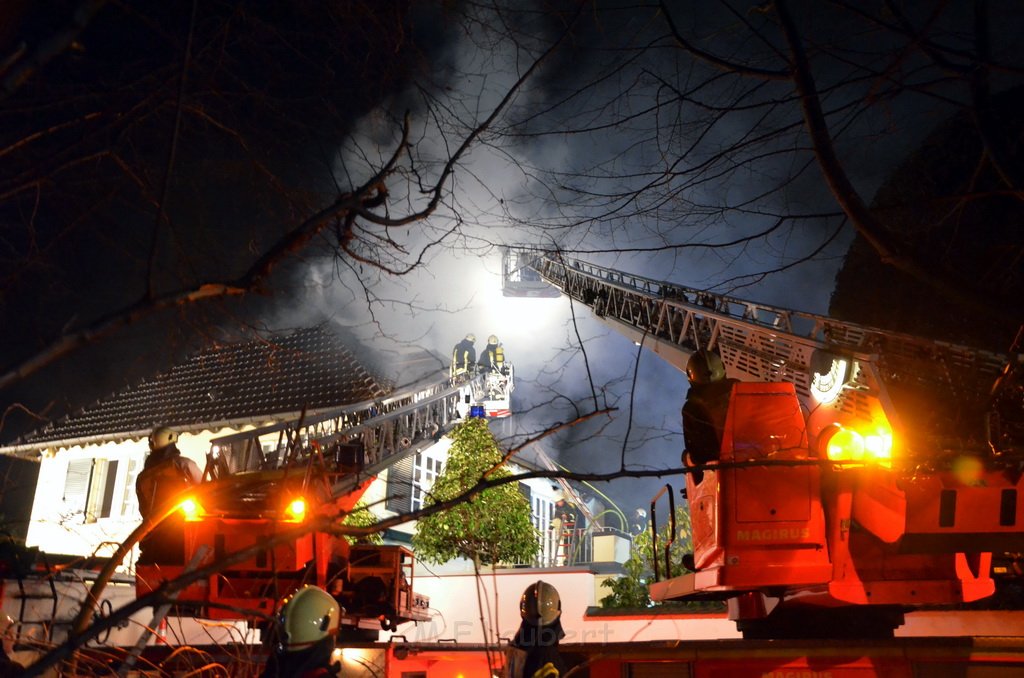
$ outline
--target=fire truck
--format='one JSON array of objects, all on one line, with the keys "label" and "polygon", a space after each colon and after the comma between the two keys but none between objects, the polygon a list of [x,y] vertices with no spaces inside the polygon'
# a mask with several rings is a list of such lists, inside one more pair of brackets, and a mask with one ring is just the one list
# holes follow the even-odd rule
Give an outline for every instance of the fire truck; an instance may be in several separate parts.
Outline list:
[{"label": "fire truck", "polygon": [[414,591],[414,554],[404,546],[349,542],[324,528],[352,513],[367,487],[380,472],[436,443],[454,423],[487,406],[478,397],[489,395],[484,374],[455,382],[445,374],[378,400],[322,412],[304,413],[300,418],[213,439],[202,483],[178,505],[185,516],[185,565],[136,565],[136,596],[141,597],[191,571],[210,571],[178,592],[175,603],[189,614],[212,619],[265,622],[281,598],[305,584],[318,585],[333,593],[343,606],[342,627],[351,637],[375,639],[378,630],[394,630],[401,622],[429,620],[429,598]]},{"label": "fire truck", "polygon": [[[684,372],[689,357],[701,349],[719,354],[733,385],[718,460],[684,468],[686,486],[678,493],[688,502],[694,551],[685,558],[689,573],[670,578],[669,544],[657,542],[657,523],[652,524],[656,551],[655,581],[649,587],[653,601],[723,600],[745,638],[888,637],[903,621],[904,612],[917,607],[968,603],[993,595],[993,554],[1002,570],[1020,569],[1020,552],[1024,550],[1024,395],[1024,347],[1019,336],[1008,356],[758,303],[613,270],[551,252],[536,250],[515,253],[516,266],[527,266],[555,290],[588,307],[605,324]],[[674,520],[675,489],[667,485],[654,499],[669,499],[669,520]],[[506,292],[515,296],[523,278],[505,277]],[[527,295],[539,296],[532,276]]]}]

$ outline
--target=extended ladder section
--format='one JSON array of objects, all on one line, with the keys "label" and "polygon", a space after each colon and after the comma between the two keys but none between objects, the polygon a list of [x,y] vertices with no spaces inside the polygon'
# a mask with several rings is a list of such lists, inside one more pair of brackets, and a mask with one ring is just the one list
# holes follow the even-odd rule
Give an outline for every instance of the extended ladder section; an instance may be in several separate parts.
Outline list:
[{"label": "extended ladder section", "polygon": [[[183,502],[185,562],[215,563],[234,558],[234,565],[183,589],[178,600],[200,609],[214,619],[240,619],[269,614],[280,599],[303,584],[314,582],[342,599],[349,614],[342,620],[346,627],[393,629],[398,622],[429,620],[427,597],[412,593],[412,552],[400,547],[370,546],[346,555],[347,542],[326,533],[300,527],[310,517],[328,517],[332,522],[353,511],[363,492],[381,471],[438,441],[454,421],[469,414],[474,390],[482,389],[482,377],[454,381],[446,375],[402,390],[384,399],[304,415],[292,420],[212,440],[205,475],[209,481],[197,486],[189,502]],[[164,580],[179,576],[183,570],[179,564],[140,565],[136,569],[136,593],[143,596]]]},{"label": "extended ladder section", "polygon": [[314,443],[322,454],[331,454],[333,465],[352,471],[338,477],[332,489],[333,496],[341,496],[352,490],[365,479],[376,475],[392,464],[436,442],[455,421],[466,415],[473,392],[483,389],[483,375],[455,383],[447,375],[413,386],[383,399],[310,414],[293,421],[279,423],[215,439],[212,443],[210,467],[215,478],[239,472],[280,468],[304,461]]},{"label": "extended ladder section", "polygon": [[844,322],[819,315],[777,307],[622,272],[551,253],[518,253],[519,265],[528,266],[570,298],[591,308],[605,323],[682,371],[690,355],[698,349],[713,349],[721,355],[729,376],[745,381],[792,382],[808,416],[809,433],[816,434],[815,419],[825,422],[840,420],[855,426],[890,426],[901,446],[904,460],[930,458],[939,450],[985,445],[984,419],[989,389],[1007,361],[1000,354]]}]

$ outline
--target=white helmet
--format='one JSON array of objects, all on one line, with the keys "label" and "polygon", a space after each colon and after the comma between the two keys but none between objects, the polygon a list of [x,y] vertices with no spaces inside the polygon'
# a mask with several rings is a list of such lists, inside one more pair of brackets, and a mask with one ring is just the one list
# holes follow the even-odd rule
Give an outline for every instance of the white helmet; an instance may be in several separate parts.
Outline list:
[{"label": "white helmet", "polygon": [[499,343],[497,336],[492,334],[488,338],[488,344],[490,344],[495,345]]},{"label": "white helmet", "polygon": [[179,434],[170,428],[161,426],[154,429],[149,436],[149,445],[152,450],[159,450],[177,442],[179,438]]},{"label": "white helmet", "polygon": [[476,338],[475,334],[471,333],[470,333],[466,335],[465,339],[471,342],[475,342]]},{"label": "white helmet", "polygon": [[334,598],[321,588],[307,585],[283,600],[279,615],[281,645],[289,652],[307,649],[324,639],[337,633],[340,625],[340,606]]},{"label": "white helmet", "polygon": [[536,583],[530,585],[521,596],[520,611],[522,619],[528,623],[540,626],[546,626],[554,623],[561,616],[561,608],[560,597],[556,589],[550,584],[539,579]]}]

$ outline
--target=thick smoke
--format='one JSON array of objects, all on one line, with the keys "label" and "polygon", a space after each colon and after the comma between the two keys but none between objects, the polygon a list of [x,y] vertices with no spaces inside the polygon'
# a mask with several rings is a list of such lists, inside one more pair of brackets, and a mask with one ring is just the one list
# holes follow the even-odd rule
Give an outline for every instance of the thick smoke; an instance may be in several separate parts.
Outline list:
[{"label": "thick smoke", "polygon": [[[518,373],[512,440],[594,409],[593,382],[599,407],[617,407],[610,420],[588,422],[544,444],[568,466],[581,471],[612,470],[620,466],[678,467],[681,448],[679,413],[686,381],[652,354],[636,355],[636,347],[576,307],[578,328],[572,327],[568,300],[502,298],[498,244],[558,245],[570,255],[629,272],[798,310],[824,313],[852,233],[824,184],[802,131],[800,111],[790,83],[757,85],[718,77],[717,69],[695,61],[676,45],[658,12],[602,2],[600,11],[579,18],[568,41],[512,99],[445,186],[450,196],[427,222],[385,233],[403,248],[404,257],[383,262],[392,267],[422,257],[422,265],[403,276],[381,274],[368,265],[345,266],[328,259],[303,270],[304,306],[358,331],[379,355],[397,356],[409,345],[428,351],[444,369],[453,344],[468,332],[499,335]],[[509,88],[565,24],[515,10],[518,2],[501,12],[468,22],[431,85],[395,99],[412,107],[415,145],[404,167],[419,180],[434,176],[471,128],[490,116]],[[906,147],[899,144],[872,145],[864,140],[896,131],[911,144],[922,135],[921,112],[930,102],[866,107],[835,125],[835,141],[858,188],[868,197]],[[367,116],[353,142],[339,151],[337,175],[341,184],[357,183],[393,148],[398,111],[390,107]],[[677,12],[677,24],[685,34],[738,60],[771,62],[778,54],[713,26],[732,26],[732,16],[720,8]],[[391,186],[390,206],[395,213],[422,205],[427,198],[415,183]],[[838,112],[848,100],[869,99],[875,83],[862,81],[825,102]],[[640,504],[657,482],[623,482],[622,503]],[[851,75],[839,61],[821,66],[822,87],[831,87]],[[856,27],[826,23],[837,46],[856,39]],[[779,40],[772,21],[759,14],[746,17],[770,40]],[[585,365],[576,330],[589,359]]]},{"label": "thick smoke", "polygon": [[[608,148],[592,148],[592,140],[547,135],[519,140],[507,133],[475,148],[459,167],[451,185],[452,197],[431,219],[412,228],[387,232],[406,252],[423,253],[423,265],[404,275],[388,275],[366,264],[350,266],[331,257],[302,269],[298,286],[306,294],[273,321],[277,324],[294,327],[326,317],[358,335],[378,368],[397,384],[410,384],[430,372],[447,368],[453,344],[470,331],[476,334],[481,349],[487,334],[497,334],[516,370],[515,417],[498,428],[509,444],[597,409],[614,408],[613,414],[576,426],[543,443],[568,469],[584,472],[610,472],[621,468],[677,468],[682,447],[678,412],[685,392],[685,379],[652,354],[642,351],[637,361],[637,346],[596,321],[585,307],[575,306],[576,327],[568,299],[517,299],[502,296],[500,244],[557,245],[584,250],[584,258],[628,271],[699,287],[710,287],[720,279],[760,265],[746,257],[708,255],[709,250],[667,250],[663,252],[616,253],[620,248],[654,248],[685,232],[691,224],[665,225],[664,234],[652,233],[643,219],[614,221],[612,230],[563,211],[559,203],[537,197],[543,187],[532,168],[542,167],[551,176],[599,163]],[[473,74],[453,81],[442,102],[421,99],[414,122],[417,145],[408,166],[437,169],[467,129],[488,115],[521,71],[526,56],[482,48],[480,34],[467,33],[453,53],[451,72]],[[360,184],[395,144],[390,111],[379,111],[365,117],[351,143],[339,151],[336,175],[341,186]],[[646,501],[658,483],[623,480],[604,490],[628,508]],[[537,88],[522,91],[510,117],[543,106],[555,88],[550,77]],[[392,210],[421,206],[424,197],[399,184],[390,188]],[[464,111],[466,129],[439,128],[429,111],[439,109]],[[701,229],[695,242],[715,242],[719,231]],[[628,149],[629,139],[612,140],[615,150]],[[423,351],[432,359],[410,359]],[[386,259],[384,265],[401,267],[395,260]],[[581,225],[567,227],[567,217]]]}]

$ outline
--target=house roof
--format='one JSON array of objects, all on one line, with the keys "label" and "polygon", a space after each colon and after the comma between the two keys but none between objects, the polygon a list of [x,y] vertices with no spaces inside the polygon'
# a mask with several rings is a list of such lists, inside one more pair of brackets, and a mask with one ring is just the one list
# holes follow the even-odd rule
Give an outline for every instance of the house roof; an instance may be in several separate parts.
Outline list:
[{"label": "house roof", "polygon": [[379,383],[356,359],[337,334],[321,325],[284,335],[241,343],[217,345],[200,351],[168,371],[141,382],[25,436],[5,450],[11,452],[56,445],[87,444],[145,436],[156,425],[166,425],[182,431],[215,429],[247,423],[261,423],[299,413],[372,400],[387,394],[391,386]]}]

